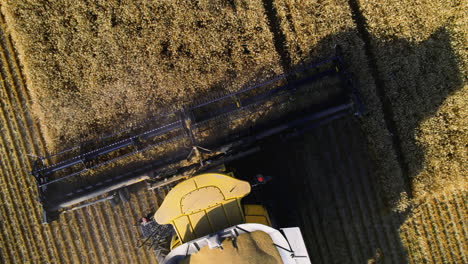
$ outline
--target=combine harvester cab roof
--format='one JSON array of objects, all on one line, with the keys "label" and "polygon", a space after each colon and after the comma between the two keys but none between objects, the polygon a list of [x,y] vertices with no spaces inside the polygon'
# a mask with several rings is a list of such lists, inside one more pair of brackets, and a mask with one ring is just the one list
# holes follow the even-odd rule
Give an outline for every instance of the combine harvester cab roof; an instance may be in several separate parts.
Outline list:
[{"label": "combine harvester cab roof", "polygon": [[[47,223],[56,219],[61,212],[80,208],[100,201],[109,200],[111,196],[103,197],[126,187],[143,181],[152,182],[162,181],[175,175],[194,175],[215,166],[258,152],[258,143],[278,135],[283,135],[285,139],[305,132],[315,127],[332,121],[346,115],[359,115],[364,111],[356,88],[337,48],[337,54],[322,61],[301,66],[295,70],[231,93],[226,93],[187,106],[181,109],[164,113],[136,126],[54,154],[40,158],[36,161],[31,173],[35,178],[44,215],[43,222]],[[151,156],[150,160],[126,164],[125,161],[142,153]]]},{"label": "combine harvester cab roof", "polygon": [[156,222],[160,224],[171,224],[174,228],[178,236],[185,242],[201,236],[216,232],[221,229],[245,222],[240,199],[250,193],[251,188],[248,182],[239,180],[222,174],[214,173],[207,173],[190,178],[178,184],[168,193],[163,202],[154,215]]}]

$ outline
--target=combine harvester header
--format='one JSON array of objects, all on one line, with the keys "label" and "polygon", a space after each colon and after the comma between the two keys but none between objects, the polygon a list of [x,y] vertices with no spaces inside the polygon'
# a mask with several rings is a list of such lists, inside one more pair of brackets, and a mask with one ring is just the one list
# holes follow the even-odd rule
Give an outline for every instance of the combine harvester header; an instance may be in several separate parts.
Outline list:
[{"label": "combine harvester header", "polygon": [[[154,189],[178,180],[254,153],[259,150],[259,143],[271,137],[280,135],[284,139],[301,134],[308,130],[346,115],[360,115],[364,110],[350,74],[346,71],[338,47],[336,55],[316,63],[310,64],[290,72],[233,93],[224,94],[203,102],[196,103],[175,111],[161,115],[137,126],[37,160],[31,173],[35,178],[43,211],[43,222],[47,223],[57,218],[60,212],[72,210],[107,200],[113,200],[119,193],[122,200],[126,200],[123,188],[145,180]],[[149,156],[144,162],[134,161],[138,153]],[[125,163],[125,160],[133,158],[132,162]]]}]

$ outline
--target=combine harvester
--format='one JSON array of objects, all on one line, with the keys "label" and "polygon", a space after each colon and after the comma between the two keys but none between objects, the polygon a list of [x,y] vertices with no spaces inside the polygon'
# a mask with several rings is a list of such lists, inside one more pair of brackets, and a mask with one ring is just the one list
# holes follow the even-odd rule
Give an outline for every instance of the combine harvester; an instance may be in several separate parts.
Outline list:
[{"label": "combine harvester", "polygon": [[[299,228],[295,227],[275,229],[267,210],[262,204],[241,204],[241,199],[249,193],[251,189],[249,182],[243,181],[218,173],[205,173],[186,180],[180,183],[171,190],[160,207],[152,218],[143,218],[140,223],[141,233],[145,239],[142,244],[153,248],[159,263],[164,264],[193,263],[266,263],[305,264],[310,262],[306,247]],[[264,179],[260,175],[257,179],[258,184],[263,184]]]},{"label": "combine harvester", "polygon": [[[223,94],[209,100],[192,104],[181,109],[160,115],[156,118],[134,127],[37,160],[31,173],[36,179],[40,202],[43,209],[43,223],[57,220],[60,213],[107,201],[115,203],[129,200],[128,187],[145,181],[149,189],[157,191],[179,184],[171,190],[154,217],[143,218],[141,225],[142,234],[156,251],[161,263],[176,263],[192,253],[195,260],[207,248],[224,248],[233,254],[230,244],[242,246],[249,241],[266,242],[271,246],[264,250],[285,263],[309,263],[302,237],[298,228],[285,228],[281,232],[273,228],[265,208],[260,205],[242,205],[239,200],[250,192],[249,179],[242,175],[235,175],[248,181],[241,181],[219,173],[219,168],[232,161],[249,156],[259,151],[263,142],[283,141],[346,115],[360,115],[363,110],[357,91],[349,74],[344,66],[338,47],[336,54],[329,58],[232,93]],[[260,184],[256,177],[253,184]],[[165,258],[169,248],[173,250]]]}]

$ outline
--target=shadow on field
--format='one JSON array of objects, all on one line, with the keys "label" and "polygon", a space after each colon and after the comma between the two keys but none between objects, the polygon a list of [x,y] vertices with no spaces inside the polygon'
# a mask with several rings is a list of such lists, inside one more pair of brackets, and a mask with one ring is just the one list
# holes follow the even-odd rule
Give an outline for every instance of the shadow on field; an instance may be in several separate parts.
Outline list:
[{"label": "shadow on field", "polygon": [[425,152],[422,146],[418,145],[416,138],[421,123],[435,114],[441,105],[449,95],[462,88],[463,83],[457,61],[457,56],[451,46],[450,36],[445,28],[440,28],[420,43],[412,43],[402,39],[397,39],[386,41],[381,41],[374,37],[372,40],[373,46],[370,65],[377,72],[373,74],[375,78],[386,116],[389,120],[388,125],[390,132],[394,134],[396,147],[400,146],[400,162],[411,186],[411,182],[424,166]]},{"label": "shadow on field", "polygon": [[[245,202],[259,201],[268,206],[279,227],[300,225],[313,263],[407,263],[407,250],[401,243],[399,228],[409,212],[396,213],[389,209],[389,200],[402,193],[411,192],[411,182],[424,165],[424,150],[418,145],[415,137],[421,122],[433,115],[448,96],[462,86],[456,55],[450,45],[450,35],[442,27],[424,41],[416,44],[402,39],[380,40],[374,37],[362,49],[362,42],[356,42],[356,32],[341,33],[322,40],[313,51],[309,58],[328,57],[334,44],[342,45],[344,52],[344,58],[355,78],[367,106],[366,114],[362,118],[348,117],[322,127],[291,141],[264,145],[262,152],[255,156],[231,164],[237,174],[250,177],[259,174],[272,176],[274,180],[268,185],[252,193]],[[378,124],[380,120],[368,121],[382,117],[374,112],[383,110],[386,127],[392,135],[392,144],[387,145],[383,153],[378,139],[370,138],[365,124]],[[395,152],[404,177],[387,170],[389,164],[380,164],[385,160],[372,154],[392,157],[391,152]],[[375,109],[376,104],[372,95],[376,93],[383,109]],[[288,57],[287,53],[280,57]]]},{"label": "shadow on field", "polygon": [[[309,56],[312,58],[319,57],[329,54],[332,44],[340,44],[345,50],[345,60],[349,65],[350,71],[356,73],[355,78],[362,93],[368,107],[364,119],[375,119],[380,117],[373,114],[373,105],[369,105],[371,98],[370,92],[376,93],[382,105],[385,123],[393,139],[393,149],[388,152],[395,152],[403,173],[407,190],[410,194],[412,190],[412,181],[424,166],[424,149],[418,144],[416,137],[421,123],[435,114],[441,105],[449,95],[462,88],[463,82],[458,66],[457,57],[451,46],[450,36],[445,28],[439,28],[425,40],[416,44],[404,39],[390,39],[382,40],[374,36],[364,37],[364,55],[360,51],[355,42],[351,41],[356,34],[352,32],[341,33],[322,40]],[[363,75],[370,75],[373,83],[367,82]],[[368,89],[375,87],[375,92]],[[363,73],[362,68],[368,71]]]}]

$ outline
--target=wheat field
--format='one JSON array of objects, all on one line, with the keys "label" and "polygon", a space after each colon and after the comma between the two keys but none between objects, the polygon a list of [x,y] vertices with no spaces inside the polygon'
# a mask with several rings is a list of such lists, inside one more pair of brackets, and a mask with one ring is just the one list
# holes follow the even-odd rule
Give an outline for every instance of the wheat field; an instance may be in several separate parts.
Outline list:
[{"label": "wheat field", "polygon": [[41,215],[34,178],[29,174],[35,157],[54,152],[143,120],[163,109],[178,107],[213,94],[236,90],[255,82],[289,70],[294,67],[332,55],[334,45],[340,45],[348,68],[353,74],[367,110],[361,118],[349,118],[319,129],[278,151],[274,149],[258,160],[265,170],[278,175],[279,182],[292,186],[281,190],[294,206],[294,217],[282,216],[283,222],[298,224],[301,228],[313,263],[467,263],[467,176],[468,148],[467,77],[468,69],[466,1],[448,0],[388,1],[348,0],[301,1],[297,0],[249,1],[244,0],[208,1],[83,1],[8,0],[0,2],[0,125],[0,263],[156,263],[151,250],[136,247],[139,237],[136,219],[156,210],[162,199],[156,193],[141,190],[131,194],[130,203],[112,207],[106,203],[60,215],[59,221],[46,225],[41,224]]}]

